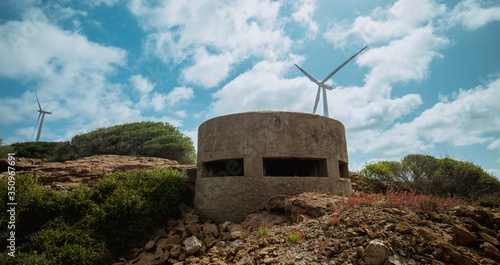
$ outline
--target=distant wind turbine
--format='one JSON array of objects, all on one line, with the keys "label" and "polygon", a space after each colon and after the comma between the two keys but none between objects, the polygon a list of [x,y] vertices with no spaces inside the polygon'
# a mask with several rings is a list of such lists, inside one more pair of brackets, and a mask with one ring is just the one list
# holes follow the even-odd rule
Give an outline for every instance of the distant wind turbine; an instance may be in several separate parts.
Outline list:
[{"label": "distant wind turbine", "polygon": [[40,116],[42,117],[36,140],[36,142],[39,142],[43,125],[45,114],[52,114],[52,112],[49,112],[42,109],[41,105],[37,96],[36,92],[35,92],[37,100],[39,106],[39,110],[36,110],[41,113],[39,115],[33,132],[32,137],[33,138],[34,133],[38,124],[39,119],[40,121]]},{"label": "distant wind turbine", "polygon": [[345,65],[365,49],[369,46],[366,46],[358,52],[342,64],[332,72],[321,82],[320,82],[296,64],[295,65],[303,74],[307,76],[310,80],[318,85],[318,88],[314,106],[313,113],[316,113],[317,108],[319,101],[321,88],[322,88],[323,94],[324,116],[329,117],[327,101],[326,93],[326,89],[332,90],[334,88],[324,83],[330,78]]}]

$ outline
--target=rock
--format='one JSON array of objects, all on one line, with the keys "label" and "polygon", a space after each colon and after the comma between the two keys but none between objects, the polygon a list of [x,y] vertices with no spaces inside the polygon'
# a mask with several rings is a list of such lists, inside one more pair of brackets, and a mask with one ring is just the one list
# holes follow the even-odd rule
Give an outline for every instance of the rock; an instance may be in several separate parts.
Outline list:
[{"label": "rock", "polygon": [[356,252],[359,258],[363,259],[365,254],[364,255],[364,251],[363,247],[360,246],[356,248]]},{"label": "rock", "polygon": [[234,223],[230,221],[227,221],[225,222],[220,225],[220,229],[218,230],[221,232],[225,232],[227,231],[227,227],[232,224],[234,224]]},{"label": "rock", "polygon": [[464,227],[460,225],[453,225],[452,228],[453,234],[454,232],[454,237],[453,242],[460,245],[467,245],[477,240],[477,237]]},{"label": "rock", "polygon": [[176,258],[180,256],[182,252],[182,247],[179,245],[174,245],[170,251],[170,256]]},{"label": "rock", "polygon": [[209,248],[213,247],[218,241],[214,237],[210,235],[211,236],[206,237],[204,240],[205,245]]},{"label": "rock", "polygon": [[327,213],[331,208],[326,205],[332,205],[340,199],[324,194],[310,192],[306,192],[301,194],[289,197],[284,202],[283,208],[287,214],[301,215],[305,215],[314,218],[321,216]]},{"label": "rock", "polygon": [[288,218],[284,216],[280,215],[265,213],[266,212],[262,212],[260,213],[256,213],[248,215],[242,223],[241,225],[246,228],[249,227],[252,229],[258,229],[259,227],[267,225],[269,227],[287,222]]},{"label": "rock", "polygon": [[400,233],[407,234],[411,234],[413,232],[413,228],[410,226],[406,224],[397,224],[396,226],[396,230]]},{"label": "rock", "polygon": [[202,228],[204,237],[212,236],[215,237],[219,236],[219,232],[216,225],[211,223],[206,223],[202,225]]},{"label": "rock", "polygon": [[481,239],[492,244],[496,246],[500,246],[500,243],[498,239],[493,237],[488,234],[484,232],[481,231],[477,233]]},{"label": "rock", "polygon": [[481,248],[485,253],[488,257],[496,261],[496,262],[500,262],[500,251],[494,246],[491,243],[487,242],[483,242],[485,243],[481,244]]},{"label": "rock", "polygon": [[185,248],[187,253],[192,255],[200,249],[203,243],[194,236],[191,236],[184,241]]},{"label": "rock", "polygon": [[160,239],[157,244],[158,247],[161,247],[165,249],[170,245],[171,246],[180,244],[181,240],[180,236],[178,235],[174,235],[164,239]]},{"label": "rock", "polygon": [[154,231],[154,233],[155,235],[160,237],[161,238],[167,237],[167,236],[166,232],[164,228],[156,228]]},{"label": "rock", "polygon": [[145,246],[145,250],[148,251],[152,250],[155,246],[155,241],[153,240],[149,241]]},{"label": "rock", "polygon": [[199,221],[199,216],[191,213],[187,213],[185,214],[184,215],[184,219],[186,224],[194,223],[198,223]]},{"label": "rock", "polygon": [[430,229],[426,227],[417,227],[416,232],[427,242],[434,241],[438,239],[439,237]]},{"label": "rock", "polygon": [[483,207],[476,207],[473,211],[473,212],[475,215],[476,216],[481,216],[475,220],[485,226],[492,228],[495,222],[495,217],[493,213],[487,208]]},{"label": "rock", "polygon": [[[450,263],[468,265],[473,265],[477,263],[468,256],[462,254],[456,247],[449,243],[440,241],[437,246],[444,250],[443,251],[444,255],[446,255],[447,259],[449,259]],[[444,260],[447,262],[449,261]]]},{"label": "rock", "polygon": [[400,257],[396,255],[392,255],[388,258],[387,262],[384,263],[384,265],[400,265],[402,264],[401,261]]},{"label": "rock", "polygon": [[26,167],[34,170],[36,176],[39,177],[42,184],[52,186],[56,183],[63,185],[71,185],[80,184],[93,185],[95,181],[105,175],[113,172],[126,170],[152,168],[159,165],[168,167],[179,170],[185,170],[189,177],[192,178],[196,176],[196,166],[192,165],[181,165],[176,161],[167,159],[151,157],[139,157],[112,155],[97,155],[76,160],[61,162],[57,162],[43,163],[35,166],[33,165]]},{"label": "rock", "polygon": [[192,222],[185,226],[185,232],[189,235],[187,236],[192,236],[199,237],[200,235],[200,227],[197,223],[193,222]]},{"label": "rock", "polygon": [[381,241],[379,240],[372,240],[365,249],[364,254],[364,260],[366,265],[379,265],[384,264],[384,263],[388,258],[390,254],[390,252],[386,245]]},{"label": "rock", "polygon": [[254,260],[254,259],[249,256],[244,256],[243,258],[239,260],[236,264],[239,265],[254,265],[256,264]]}]

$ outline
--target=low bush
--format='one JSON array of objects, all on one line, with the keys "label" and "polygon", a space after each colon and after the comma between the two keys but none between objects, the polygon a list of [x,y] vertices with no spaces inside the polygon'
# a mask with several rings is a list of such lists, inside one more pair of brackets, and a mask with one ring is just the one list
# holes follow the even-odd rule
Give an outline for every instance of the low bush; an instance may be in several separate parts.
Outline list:
[{"label": "low bush", "polygon": [[17,157],[37,158],[44,159],[49,159],[51,158],[56,147],[60,143],[56,142],[26,142],[22,143],[14,143],[9,146],[15,151]]},{"label": "low bush", "polygon": [[114,155],[147,156],[172,159],[185,164],[193,164],[195,160],[195,151],[193,143],[191,139],[183,134],[176,128],[168,123],[158,122],[138,122],[114,126],[106,128],[101,128],[91,132],[75,136],[72,138],[71,142],[65,142],[56,147],[54,151],[54,160],[60,161],[95,155],[104,155],[109,154]]},{"label": "low bush", "polygon": [[481,168],[469,162],[458,161],[450,158],[444,158],[438,159],[431,156],[425,155],[412,154],[405,157],[401,162],[389,161],[382,161],[366,165],[364,169],[360,172],[365,179],[372,182],[384,182],[391,188],[397,191],[409,191],[413,190],[419,193],[426,194],[433,194],[443,197],[458,196],[480,204],[484,206],[496,207],[500,207],[500,181],[486,172]]},{"label": "low bush", "polygon": [[4,140],[5,139],[0,139],[0,158],[7,158],[9,153],[14,153],[14,148],[8,145],[6,147],[3,142]]},{"label": "low bush", "polygon": [[[16,258],[9,258],[5,251],[0,258],[0,263],[5,264],[93,264],[110,263],[112,255],[123,255],[135,244],[143,244],[144,235],[149,234],[152,227],[163,224],[169,219],[178,217],[178,205],[181,192],[184,190],[184,174],[165,167],[157,167],[152,169],[118,172],[103,178],[92,188],[82,186],[66,193],[53,191],[43,187],[32,174],[16,176],[16,245],[18,249]],[[0,198],[0,211],[6,212],[7,194],[2,194]],[[2,231],[7,228],[8,215],[0,215],[0,224]],[[2,249],[6,249],[6,232],[1,233]],[[7,179],[0,179],[0,189],[7,190]]]}]

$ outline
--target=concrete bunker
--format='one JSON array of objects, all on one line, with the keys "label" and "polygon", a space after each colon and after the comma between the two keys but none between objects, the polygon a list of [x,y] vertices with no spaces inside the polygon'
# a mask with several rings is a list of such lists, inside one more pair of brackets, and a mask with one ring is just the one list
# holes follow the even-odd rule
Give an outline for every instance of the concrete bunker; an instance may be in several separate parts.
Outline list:
[{"label": "concrete bunker", "polygon": [[248,214],[258,209],[269,199],[279,195],[292,195],[307,192],[314,192],[350,194],[352,189],[348,173],[348,160],[344,126],[339,121],[319,115],[303,113],[271,111],[267,112],[252,112],[233,114],[214,118],[205,122],[199,127],[198,138],[197,176],[194,203],[201,214],[216,221],[229,220],[239,222]]}]

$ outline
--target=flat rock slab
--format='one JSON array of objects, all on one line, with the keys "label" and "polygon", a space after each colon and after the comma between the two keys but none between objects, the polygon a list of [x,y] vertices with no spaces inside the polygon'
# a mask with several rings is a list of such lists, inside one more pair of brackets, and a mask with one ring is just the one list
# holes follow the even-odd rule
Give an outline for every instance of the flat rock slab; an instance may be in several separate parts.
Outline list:
[{"label": "flat rock slab", "polygon": [[[156,166],[164,166],[179,170],[185,170],[190,180],[195,181],[196,169],[196,165],[180,165],[177,161],[168,159],[152,157],[137,157],[113,155],[95,155],[97,156],[86,157],[81,159],[62,162],[52,162],[32,165],[29,170],[34,172],[44,185],[57,186],[68,186],[82,184],[92,186],[96,180],[108,174],[118,171],[152,168]],[[22,173],[22,170],[15,173]]]}]

